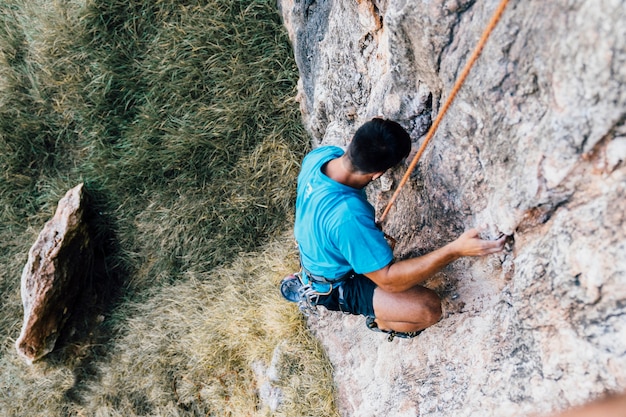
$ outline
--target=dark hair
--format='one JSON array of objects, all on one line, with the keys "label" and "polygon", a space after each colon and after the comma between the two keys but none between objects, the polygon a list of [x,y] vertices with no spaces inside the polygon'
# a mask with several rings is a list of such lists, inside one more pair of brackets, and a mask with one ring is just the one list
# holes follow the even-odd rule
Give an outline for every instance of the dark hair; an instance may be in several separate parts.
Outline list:
[{"label": "dark hair", "polygon": [[407,157],[411,149],[411,141],[408,133],[396,122],[379,118],[375,118],[363,124],[355,133],[352,140],[347,149],[347,155],[355,170],[364,173],[383,172],[399,163],[402,159]]}]

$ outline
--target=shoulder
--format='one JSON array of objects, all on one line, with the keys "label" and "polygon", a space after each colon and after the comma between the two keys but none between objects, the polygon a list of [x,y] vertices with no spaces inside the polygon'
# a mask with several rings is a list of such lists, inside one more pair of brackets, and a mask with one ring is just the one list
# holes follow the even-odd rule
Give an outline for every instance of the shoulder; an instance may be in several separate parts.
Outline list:
[{"label": "shoulder", "polygon": [[316,175],[324,164],[331,160],[339,157],[344,154],[341,148],[334,146],[324,146],[315,149],[307,154],[301,164],[301,172],[299,179],[307,178],[311,175]]},{"label": "shoulder", "polygon": [[324,146],[317,148],[307,154],[304,159],[304,162],[315,161],[325,161],[335,158],[340,157],[344,152],[340,147],[334,146]]}]

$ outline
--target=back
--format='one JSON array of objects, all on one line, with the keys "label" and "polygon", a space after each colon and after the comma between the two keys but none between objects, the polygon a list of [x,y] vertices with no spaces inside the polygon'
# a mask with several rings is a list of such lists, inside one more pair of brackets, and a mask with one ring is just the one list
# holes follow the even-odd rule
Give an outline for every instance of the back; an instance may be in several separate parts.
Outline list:
[{"label": "back", "polygon": [[303,266],[312,273],[331,279],[338,278],[353,270],[361,274],[375,271],[389,264],[393,258],[393,254],[386,241],[382,232],[376,227],[374,210],[367,200],[364,191],[344,185],[326,176],[322,171],[322,167],[329,161],[343,155],[343,151],[340,147],[326,146],[314,150],[305,157],[298,180],[296,207],[296,217],[294,231],[299,247]]}]

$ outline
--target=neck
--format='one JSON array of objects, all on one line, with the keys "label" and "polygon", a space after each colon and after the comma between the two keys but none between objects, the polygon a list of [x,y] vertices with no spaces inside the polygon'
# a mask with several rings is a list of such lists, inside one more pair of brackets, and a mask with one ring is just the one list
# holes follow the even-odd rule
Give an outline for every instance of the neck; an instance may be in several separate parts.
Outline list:
[{"label": "neck", "polygon": [[330,178],[340,183],[357,189],[361,189],[368,185],[374,178],[376,174],[363,174],[354,172],[351,168],[351,164],[344,153],[344,155],[328,162],[323,169],[324,174]]}]

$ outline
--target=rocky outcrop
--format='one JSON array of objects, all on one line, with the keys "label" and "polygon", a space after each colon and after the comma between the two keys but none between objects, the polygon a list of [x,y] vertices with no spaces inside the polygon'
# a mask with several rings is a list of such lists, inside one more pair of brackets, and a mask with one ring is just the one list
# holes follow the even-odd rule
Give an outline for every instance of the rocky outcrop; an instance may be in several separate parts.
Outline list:
[{"label": "rocky outcrop", "polygon": [[[501,255],[457,261],[427,284],[442,294],[446,317],[415,340],[386,343],[383,336],[367,331],[361,318],[326,313],[309,323],[326,347],[334,366],[341,412],[346,416],[519,416],[567,408],[609,392],[626,391],[626,165],[626,3],[622,1],[512,1],[387,219],[385,230],[399,241],[395,251],[397,258],[419,255],[447,243],[467,228],[487,223],[489,238],[504,232],[511,236],[509,250]],[[472,51],[498,2],[465,0],[394,1],[384,0],[342,2],[281,0],[280,7],[300,71],[299,98],[304,121],[314,144],[345,145],[360,123],[378,115],[399,121],[409,132],[417,148]],[[381,214],[405,167],[400,167],[367,192]]]},{"label": "rocky outcrop", "polygon": [[63,327],[72,313],[72,309],[81,290],[85,285],[89,275],[93,258],[93,248],[86,223],[82,219],[85,212],[86,197],[82,183],[67,192],[65,196],[60,200],[54,217],[46,223],[37,240],[31,248],[21,278],[21,293],[24,310],[24,320],[20,336],[16,342],[17,352],[30,364],[52,351]]}]

